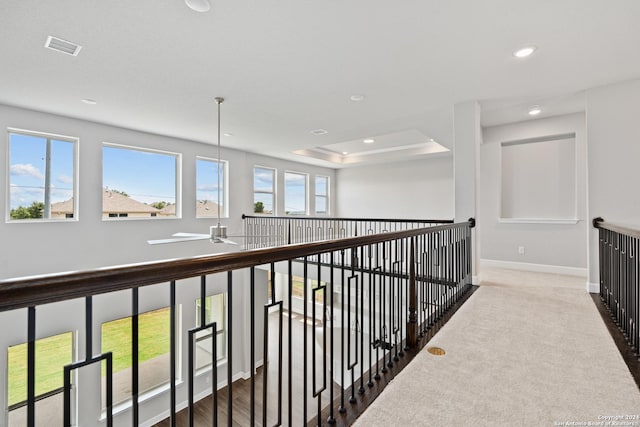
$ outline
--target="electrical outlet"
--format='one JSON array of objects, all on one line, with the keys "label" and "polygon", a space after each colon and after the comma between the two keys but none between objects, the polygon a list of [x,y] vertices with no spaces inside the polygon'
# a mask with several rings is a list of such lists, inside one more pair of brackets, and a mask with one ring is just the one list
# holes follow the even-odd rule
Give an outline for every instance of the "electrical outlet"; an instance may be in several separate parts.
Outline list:
[{"label": "electrical outlet", "polygon": [[523,246],[519,246],[518,249],[518,254],[520,255],[524,255],[525,253],[525,247]]}]

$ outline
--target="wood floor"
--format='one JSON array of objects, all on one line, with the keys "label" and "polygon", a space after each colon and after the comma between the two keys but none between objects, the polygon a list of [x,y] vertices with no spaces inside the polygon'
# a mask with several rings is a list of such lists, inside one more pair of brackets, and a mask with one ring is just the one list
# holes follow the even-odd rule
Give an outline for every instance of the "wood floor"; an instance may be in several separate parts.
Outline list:
[{"label": "wood floor", "polygon": [[[439,330],[476,290],[477,286],[472,286],[469,290],[420,340],[416,348],[405,352],[403,356],[378,379],[367,385],[368,372],[364,373],[364,394],[358,393],[359,380],[356,383],[355,400],[350,403],[351,389],[348,374],[344,392],[344,412],[339,414],[336,408],[339,406],[342,389],[337,383],[333,382],[333,389],[335,426],[347,426],[352,424],[356,419],[395,377],[431,339]],[[263,368],[258,370],[255,377],[255,423],[251,422],[250,402],[251,380],[240,380],[233,383],[232,423],[228,421],[228,396],[226,387],[218,391],[218,425],[247,426],[277,425],[277,386],[278,372],[277,363],[271,363],[268,367],[268,411],[266,424],[263,423],[263,407],[262,400]],[[283,345],[285,352],[283,363],[283,397],[281,425],[326,425],[330,414],[329,397],[328,389],[321,394],[321,413],[318,418],[318,401],[308,393],[306,421],[303,415],[302,394],[302,364],[303,358],[302,345],[303,323],[291,318],[294,340],[292,374],[294,380],[292,394],[292,423],[288,418],[288,406],[287,357],[286,353],[288,346],[286,334]],[[194,411],[194,425],[199,427],[212,426],[212,398],[208,397],[196,403]],[[188,426],[188,411],[184,410],[177,414],[176,423],[178,427]],[[161,427],[170,427],[169,419],[155,425]],[[283,328],[287,332],[289,319],[284,317]],[[274,343],[274,347],[270,346],[270,354],[278,354]],[[309,380],[308,389],[312,387],[311,376]],[[322,368],[318,360],[318,367],[321,372]],[[310,367],[311,361],[309,353],[308,363]],[[312,326],[307,325],[308,332]]]},{"label": "wood floor", "polygon": [[[303,336],[305,325],[298,316],[293,315],[291,321],[287,316],[283,316],[283,325],[284,335],[283,339],[282,390],[281,425],[289,425],[288,394],[288,344],[287,333],[289,320],[292,324],[292,333],[294,344],[292,348],[292,398],[293,404],[291,409],[292,425],[304,425],[303,386]],[[251,426],[251,379],[241,379],[232,384],[232,423],[228,422],[228,391],[226,387],[218,391],[218,425]],[[272,339],[269,346],[270,362],[267,368],[268,387],[267,400],[268,404],[267,425],[278,425],[278,400],[279,376],[277,339]],[[194,413],[194,426],[213,426],[213,400],[210,396],[196,403]],[[263,425],[263,400],[264,366],[257,370],[255,377],[255,425]],[[312,386],[311,351],[307,353],[308,372],[306,420],[313,419],[318,413],[318,398],[313,398]],[[177,414],[176,425],[180,427],[188,426],[188,411],[185,409]],[[329,388],[320,394],[320,410],[329,405]],[[278,331],[277,315],[270,314],[270,331]],[[321,356],[316,362],[319,382],[323,367]],[[313,326],[306,324],[308,339],[311,346],[311,331]],[[155,425],[159,427],[169,427],[170,423],[168,419]],[[340,387],[334,383],[334,397],[339,395]]]}]

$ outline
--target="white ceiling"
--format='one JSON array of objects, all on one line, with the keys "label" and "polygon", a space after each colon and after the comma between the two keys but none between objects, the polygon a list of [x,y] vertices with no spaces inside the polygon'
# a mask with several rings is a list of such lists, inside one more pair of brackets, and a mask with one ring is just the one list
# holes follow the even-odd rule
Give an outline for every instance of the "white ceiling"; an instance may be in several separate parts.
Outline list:
[{"label": "white ceiling", "polygon": [[[636,0],[406,0],[393,2],[386,0],[213,0],[209,13],[192,12],[182,0],[2,0],[0,19],[1,37],[0,103],[8,104],[213,144],[216,133],[214,96],[223,96],[222,131],[234,134],[223,138],[223,146],[338,168],[359,162],[321,160],[292,153],[298,149],[308,153],[377,136],[375,149],[384,151],[392,145],[404,147],[388,158],[416,154],[409,147],[432,139],[446,147],[452,147],[452,105],[471,100],[481,101],[483,126],[529,119],[526,112],[533,103],[542,106],[544,116],[584,111],[584,89],[640,77],[640,2]],[[43,48],[49,34],[83,46],[76,58]],[[528,60],[513,58],[513,50],[533,43],[539,48]],[[416,140],[396,140],[388,136],[413,134]],[[350,101],[353,94],[365,95],[363,102]],[[316,128],[329,131],[324,136],[311,135]],[[84,98],[96,99],[97,105],[82,104]],[[363,163],[376,157],[362,154]],[[374,149],[364,144],[362,150]]]}]

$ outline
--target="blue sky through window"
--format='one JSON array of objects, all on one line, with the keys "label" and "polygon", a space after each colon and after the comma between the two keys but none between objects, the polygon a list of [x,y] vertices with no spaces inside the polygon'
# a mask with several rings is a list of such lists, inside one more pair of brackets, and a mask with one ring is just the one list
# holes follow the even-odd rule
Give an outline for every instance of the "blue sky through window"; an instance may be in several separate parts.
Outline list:
[{"label": "blue sky through window", "polygon": [[[45,184],[45,162],[47,139],[46,137],[14,133],[10,133],[10,209],[14,209],[20,206],[29,206],[34,202],[44,202]],[[74,181],[74,142],[51,139],[51,203],[66,201],[73,197]]]},{"label": "blue sky through window", "polygon": [[285,172],[284,178],[285,182],[285,212],[289,214],[302,215],[307,213],[306,188],[307,190],[307,175],[298,173]]},{"label": "blue sky through window", "polygon": [[[196,162],[196,200],[200,202],[207,201],[218,203],[218,192],[220,192],[220,206],[224,209],[225,202],[224,185],[225,179],[225,168],[226,162],[222,161],[220,163],[216,160],[198,158]],[[220,182],[217,180],[220,175]]]},{"label": "blue sky through window", "polygon": [[274,204],[275,169],[256,167],[254,169],[254,181],[253,185],[254,189],[254,203],[258,202],[262,202],[264,207],[263,213],[274,213],[273,202]]},{"label": "blue sky through window", "polygon": [[107,145],[103,145],[103,187],[110,190],[116,190],[125,192],[133,199],[148,204],[159,202],[176,203],[176,178],[177,156],[173,154],[146,151]]}]

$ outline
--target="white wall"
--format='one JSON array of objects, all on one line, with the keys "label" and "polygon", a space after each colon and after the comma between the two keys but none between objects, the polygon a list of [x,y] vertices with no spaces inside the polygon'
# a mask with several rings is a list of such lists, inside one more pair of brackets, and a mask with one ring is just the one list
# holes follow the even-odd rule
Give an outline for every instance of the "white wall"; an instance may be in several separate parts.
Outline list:
[{"label": "white wall", "polygon": [[[628,82],[592,89],[587,92],[587,106],[586,110],[588,138],[589,204],[589,220],[599,216],[613,223],[640,227],[640,192],[637,187],[640,180],[640,103],[640,79]],[[589,226],[590,258],[589,281],[592,285],[592,290],[596,292],[598,285],[598,241],[597,230]]]},{"label": "white wall", "polygon": [[[168,237],[177,231],[208,232],[209,225],[214,225],[215,219],[195,219],[195,156],[215,157],[215,148],[211,145],[182,140],[53,115],[0,105],[0,130],[9,127],[79,137],[79,220],[50,223],[6,223],[3,217],[0,221],[0,233],[3,243],[0,247],[0,279],[19,276],[92,268],[111,265],[205,254],[233,249],[228,246],[213,246],[208,242],[150,246],[146,244],[147,239]],[[102,187],[101,150],[103,141],[182,153],[182,219],[156,217],[150,220],[101,220]],[[318,174],[330,177],[332,187],[336,187],[334,170],[277,159],[229,149],[222,146],[221,158],[229,161],[229,192],[230,196],[229,217],[221,222],[228,226],[229,234],[242,234],[242,213],[253,213],[253,165],[259,165],[277,168],[278,214],[284,211],[284,171],[289,170],[309,173],[311,181]],[[0,211],[4,215],[8,198],[7,173],[0,173]],[[0,169],[7,171],[7,138],[3,136],[0,151]],[[314,209],[314,186],[309,184],[311,209]]]},{"label": "white wall", "polygon": [[401,162],[341,169],[336,172],[339,184],[336,196],[336,202],[338,207],[337,216],[346,217],[424,219],[453,219],[453,163],[451,154],[437,157],[422,158]]},{"label": "white wall", "polygon": [[[79,137],[79,209],[76,221],[7,223],[3,217],[0,221],[0,279],[20,276],[86,269],[154,260],[177,258],[234,250],[232,246],[211,244],[207,241],[148,246],[145,240],[166,237],[178,231],[207,232],[214,219],[195,219],[195,156],[216,157],[213,145],[182,140],[7,106],[0,105],[0,129],[15,128],[75,137]],[[146,220],[102,220],[102,182],[101,155],[103,141],[182,153],[182,218],[154,218]],[[277,168],[278,213],[283,213],[283,176],[285,170],[309,173],[311,181],[316,174],[331,177],[331,195],[335,193],[335,175],[333,170],[243,152],[223,147],[221,157],[229,162],[230,218],[221,220],[231,234],[240,234],[242,230],[242,213],[253,213],[253,165]],[[246,272],[235,272],[233,300],[234,342],[233,373],[236,378],[250,371],[248,352],[249,287]],[[83,305],[72,301],[38,308],[38,338],[68,331],[77,331],[79,356],[83,357]],[[6,372],[6,347],[26,341],[26,310],[0,313],[0,372]],[[182,379],[186,374],[187,330],[196,324],[193,310],[198,293],[198,279],[178,282],[178,303],[182,305]],[[95,298],[95,328],[102,322],[127,315],[131,304],[129,291]],[[168,396],[166,392],[140,405],[142,420],[164,412],[168,407]],[[147,289],[155,296],[140,301],[145,310],[168,305],[168,292],[161,286]],[[96,413],[98,403],[95,399],[84,407],[82,425],[98,425]],[[8,173],[0,173],[0,212],[6,212],[8,200]],[[0,148],[0,170],[7,171],[8,138],[4,136]],[[223,278],[216,275],[209,288],[211,294],[225,290]],[[85,390],[99,390],[99,377],[80,381]],[[259,289],[256,319],[262,319],[260,308],[266,299],[266,286]],[[130,425],[130,411],[118,416],[119,425]],[[186,381],[179,386],[178,403],[186,400]],[[0,384],[0,406],[6,408],[6,387]],[[205,392],[207,387],[202,376],[196,385],[196,393]],[[314,209],[314,186],[310,184],[310,208]],[[95,329],[94,351],[99,352],[99,333]],[[221,369],[218,374],[220,381],[226,380],[226,369]],[[330,196],[331,207],[335,206],[335,199]],[[0,414],[0,426],[5,424]],[[262,354],[259,346],[256,354]]]},{"label": "white wall", "polygon": [[[580,274],[585,274],[587,266],[587,234],[588,220],[586,210],[586,152],[585,119],[583,114],[572,114],[543,119],[533,120],[512,124],[485,128],[483,132],[483,142],[480,153],[480,194],[478,215],[480,238],[480,256],[482,260],[498,261],[504,266],[514,263],[526,268],[528,264],[556,267],[561,267],[558,271]],[[500,142],[564,134],[576,133],[576,176],[577,224],[539,224],[500,223],[501,161]],[[517,250],[522,245],[525,249],[525,253],[521,255]]]}]

